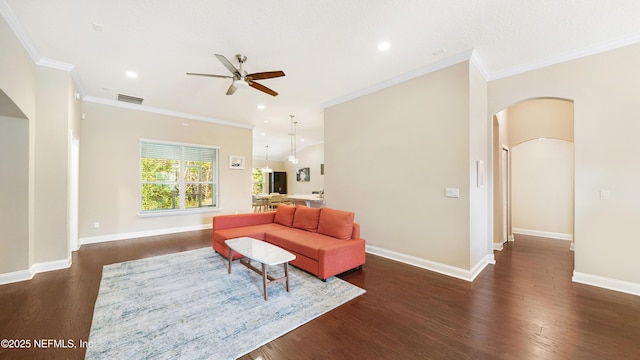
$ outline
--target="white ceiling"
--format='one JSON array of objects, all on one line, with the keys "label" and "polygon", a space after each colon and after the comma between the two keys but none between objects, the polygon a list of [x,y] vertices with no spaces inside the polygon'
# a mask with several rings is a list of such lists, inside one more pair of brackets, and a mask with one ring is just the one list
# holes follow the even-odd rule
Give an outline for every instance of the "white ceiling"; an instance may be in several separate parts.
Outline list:
[{"label": "white ceiling", "polygon": [[[323,106],[390,82],[460,58],[474,50],[474,58],[488,80],[640,41],[640,0],[487,0],[243,0],[0,0],[0,10],[37,62],[68,63],[86,101],[114,103],[119,93],[144,98],[143,106],[149,110],[184,114],[197,119],[221,120],[254,128],[254,158],[264,158],[267,144],[271,161],[285,159],[289,151],[290,113],[298,120],[299,147],[323,142]],[[285,71],[286,77],[259,81],[280,94],[274,98],[254,89],[241,89],[231,96],[225,95],[231,80],[184,75],[187,71],[228,75],[228,70],[214,57],[217,52],[233,62],[236,53],[248,56],[245,68],[249,73],[278,70]],[[391,46],[387,52],[377,51],[377,44],[386,40]],[[125,71],[135,71],[139,77],[133,80],[125,76]]]}]

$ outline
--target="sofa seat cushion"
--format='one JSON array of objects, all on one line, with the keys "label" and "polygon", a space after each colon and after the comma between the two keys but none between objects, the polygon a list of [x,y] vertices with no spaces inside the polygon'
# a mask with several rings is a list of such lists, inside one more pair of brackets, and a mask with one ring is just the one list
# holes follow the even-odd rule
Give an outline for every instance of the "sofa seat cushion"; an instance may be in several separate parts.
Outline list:
[{"label": "sofa seat cushion", "polygon": [[284,229],[288,229],[288,227],[279,224],[271,223],[267,223],[269,224],[254,225],[234,228],[230,228],[221,230],[216,230],[213,234],[213,241],[223,242],[229,239],[241,237],[249,237],[265,241],[265,233],[267,232],[279,230]]},{"label": "sofa seat cushion", "polygon": [[319,255],[319,249],[332,246],[338,244],[344,244],[344,240],[337,239],[320,234],[301,230],[293,228],[294,229],[289,229],[273,231],[268,232],[265,237],[265,241],[288,250],[305,256],[318,261]]}]

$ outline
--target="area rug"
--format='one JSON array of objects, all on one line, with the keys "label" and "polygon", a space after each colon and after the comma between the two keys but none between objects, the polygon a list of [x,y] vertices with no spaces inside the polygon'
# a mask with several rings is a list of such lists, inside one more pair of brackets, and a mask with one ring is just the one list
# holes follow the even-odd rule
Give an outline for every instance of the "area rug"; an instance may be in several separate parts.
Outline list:
[{"label": "area rug", "polygon": [[[263,300],[261,277],[235,261],[231,273],[227,274],[227,261],[210,248],[206,248],[104,266],[87,348],[86,359],[235,359],[273,340],[360,295],[366,291],[333,276],[325,282],[301,270],[290,267],[290,292],[286,292],[284,284],[276,284],[270,287],[268,301]],[[282,276],[282,265],[269,270],[270,275]]]}]

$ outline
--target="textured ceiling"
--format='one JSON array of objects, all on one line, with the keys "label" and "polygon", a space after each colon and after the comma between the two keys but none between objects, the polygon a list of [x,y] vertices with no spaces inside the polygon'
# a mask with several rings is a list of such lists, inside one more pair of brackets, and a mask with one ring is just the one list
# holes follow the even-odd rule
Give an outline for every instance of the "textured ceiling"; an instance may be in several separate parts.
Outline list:
[{"label": "textured ceiling", "polygon": [[[13,27],[22,31],[21,38],[32,46],[32,57],[71,64],[86,101],[115,102],[118,93],[145,98],[143,106],[162,111],[189,114],[196,118],[220,120],[248,125],[254,128],[254,157],[264,158],[264,146],[269,145],[270,160],[284,159],[289,151],[290,114],[297,116],[299,137],[306,140],[298,146],[323,142],[322,105],[451,59],[474,50],[474,56],[488,80],[609,48],[640,41],[640,1],[570,0],[495,0],[483,1],[461,0],[237,0],[0,0],[0,9]],[[240,53],[249,57],[244,68],[250,72],[284,70],[286,77],[259,81],[281,94],[275,98],[253,89],[241,89],[231,96],[225,95],[231,80],[188,76],[186,72],[229,74],[215,57],[215,52],[235,61],[234,54]],[[378,52],[377,46],[383,39],[392,45],[387,52]],[[126,78],[127,70],[138,72],[138,79]]]}]

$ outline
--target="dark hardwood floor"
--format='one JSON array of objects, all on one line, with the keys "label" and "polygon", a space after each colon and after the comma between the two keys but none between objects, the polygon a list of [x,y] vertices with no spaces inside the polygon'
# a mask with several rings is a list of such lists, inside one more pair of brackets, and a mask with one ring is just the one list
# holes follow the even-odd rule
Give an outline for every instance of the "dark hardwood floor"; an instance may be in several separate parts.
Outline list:
[{"label": "dark hardwood floor", "polygon": [[[369,254],[363,270],[341,274],[341,278],[367,290],[365,294],[256,350],[241,359],[341,359],[640,359],[640,297],[571,282],[574,258],[565,241],[520,236],[504,250],[496,253],[497,265],[490,265],[471,283]],[[69,269],[39,274],[30,281],[0,286],[0,339],[33,340],[37,339],[70,340],[77,346],[88,337],[103,265],[146,257],[210,246],[211,230],[199,231],[83,246],[73,257],[73,266]],[[83,359],[85,349],[0,349],[0,359]]]}]

